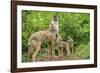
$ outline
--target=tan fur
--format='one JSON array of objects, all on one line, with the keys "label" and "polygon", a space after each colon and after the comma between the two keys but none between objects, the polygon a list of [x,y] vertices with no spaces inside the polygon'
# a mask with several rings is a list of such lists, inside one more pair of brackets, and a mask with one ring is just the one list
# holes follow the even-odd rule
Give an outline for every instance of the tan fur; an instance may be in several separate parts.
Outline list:
[{"label": "tan fur", "polygon": [[48,45],[48,56],[52,55],[52,54],[54,50],[53,46],[55,45],[56,42],[57,44],[56,39],[57,41],[57,36],[59,33],[58,23],[58,19],[56,15],[54,15],[51,20],[48,30],[40,31],[38,31],[32,34],[29,38],[29,42],[28,43],[29,47],[28,52],[29,55],[32,55],[32,60],[35,61],[35,58],[37,54],[40,50],[41,48],[41,44],[46,41]]},{"label": "tan fur", "polygon": [[60,41],[58,46],[60,50],[60,54],[62,57],[64,53],[62,52],[65,51],[67,52],[67,56],[71,55],[70,54],[70,52],[69,43],[62,41]]},{"label": "tan fur", "polygon": [[72,52],[73,54],[74,43],[72,38],[70,37],[69,36],[67,42],[61,40],[61,38],[57,38],[57,42],[59,50],[60,50],[60,53],[59,53],[62,57],[64,53],[63,52],[64,50],[67,54],[68,57]]},{"label": "tan fur", "polygon": [[35,61],[35,58],[38,52],[40,51],[42,42],[47,41],[48,43],[48,52],[49,54],[48,55],[52,54],[51,53],[51,51],[56,40],[56,33],[55,32],[47,31],[49,30],[45,31],[39,31],[35,33],[30,36],[29,41],[28,43],[30,47],[28,48],[31,49],[30,53],[32,53],[32,60]]},{"label": "tan fur", "polygon": [[69,43],[69,47],[71,51],[72,54],[74,51],[74,40],[70,37],[68,37],[67,43]]},{"label": "tan fur", "polygon": [[54,15],[54,17],[53,15],[49,26],[49,30],[55,31],[55,32],[59,33],[59,30],[58,19],[56,15]]}]

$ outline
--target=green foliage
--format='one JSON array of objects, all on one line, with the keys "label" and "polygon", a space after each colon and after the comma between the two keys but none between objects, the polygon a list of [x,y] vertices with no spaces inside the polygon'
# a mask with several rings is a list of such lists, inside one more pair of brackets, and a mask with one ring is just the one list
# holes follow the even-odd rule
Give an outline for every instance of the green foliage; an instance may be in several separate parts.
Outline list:
[{"label": "green foliage", "polygon": [[59,21],[59,31],[60,31],[59,33],[63,39],[64,40],[66,40],[68,36],[71,36],[74,40],[76,43],[76,54],[82,58],[84,57],[85,58],[89,58],[89,52],[90,46],[89,48],[90,34],[90,15],[87,13],[73,13],[69,12],[71,13],[65,12],[54,12],[40,11],[24,10],[22,10],[22,50],[25,52],[27,52],[28,45],[27,45],[30,34],[33,32],[33,33],[37,31],[44,30],[48,29],[48,27],[50,23],[52,16],[52,15],[57,14]]},{"label": "green foliage", "polygon": [[76,51],[76,55],[82,59],[89,59],[90,57],[90,44],[88,43],[84,44],[80,44],[79,47],[78,45]]}]

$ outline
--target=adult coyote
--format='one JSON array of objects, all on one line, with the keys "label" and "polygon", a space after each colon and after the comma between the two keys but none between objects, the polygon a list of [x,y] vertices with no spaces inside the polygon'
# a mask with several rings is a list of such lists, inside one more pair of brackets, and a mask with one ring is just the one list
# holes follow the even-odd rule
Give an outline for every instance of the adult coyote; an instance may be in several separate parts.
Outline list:
[{"label": "adult coyote", "polygon": [[54,15],[52,18],[51,23],[50,21],[49,29],[48,30],[44,30],[33,33],[29,38],[28,45],[29,46],[28,48],[28,52],[29,58],[31,56],[33,57],[31,57],[34,62],[35,60],[35,58],[38,52],[40,51],[42,43],[46,41],[48,45],[48,55],[51,55],[52,54],[52,50],[54,45],[56,42],[56,41],[58,34],[59,30],[58,29],[58,21],[57,16]]}]

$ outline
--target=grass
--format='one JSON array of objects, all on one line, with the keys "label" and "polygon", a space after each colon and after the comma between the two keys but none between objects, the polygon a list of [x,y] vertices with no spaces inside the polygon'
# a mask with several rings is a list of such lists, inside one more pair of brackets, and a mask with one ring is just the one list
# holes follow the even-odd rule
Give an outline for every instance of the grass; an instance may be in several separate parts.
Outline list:
[{"label": "grass", "polygon": [[90,44],[88,43],[86,44],[80,44],[76,49],[76,55],[81,58],[84,59],[89,59],[90,57]]}]

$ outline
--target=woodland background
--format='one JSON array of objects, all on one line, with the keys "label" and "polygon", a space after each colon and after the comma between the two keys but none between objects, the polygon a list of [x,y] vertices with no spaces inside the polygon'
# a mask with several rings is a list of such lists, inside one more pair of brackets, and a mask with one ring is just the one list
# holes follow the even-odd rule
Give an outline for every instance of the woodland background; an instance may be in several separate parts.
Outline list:
[{"label": "woodland background", "polygon": [[[38,31],[48,29],[48,27],[50,23],[52,16],[52,15],[57,14],[59,22],[59,33],[63,39],[64,40],[66,40],[68,36],[71,36],[75,42],[75,51],[73,56],[67,58],[67,57],[65,58],[66,60],[71,59],[71,60],[88,59],[90,58],[90,15],[87,13],[73,13],[69,12],[71,13],[65,12],[54,12],[40,11],[24,10],[22,12],[22,61],[25,62],[27,61],[27,57],[28,43],[27,45],[30,34]],[[43,52],[39,52],[38,55],[39,58],[43,58],[44,54],[44,50]]]}]

